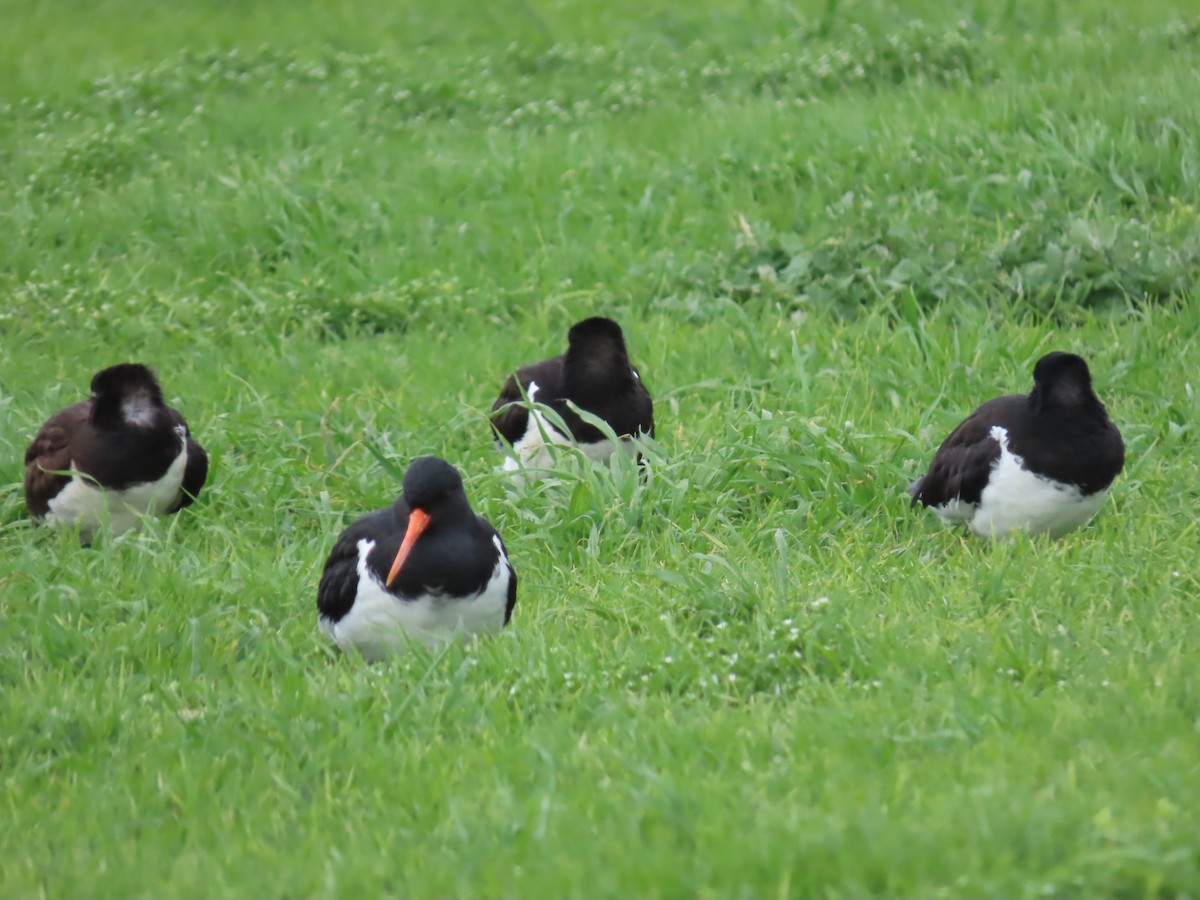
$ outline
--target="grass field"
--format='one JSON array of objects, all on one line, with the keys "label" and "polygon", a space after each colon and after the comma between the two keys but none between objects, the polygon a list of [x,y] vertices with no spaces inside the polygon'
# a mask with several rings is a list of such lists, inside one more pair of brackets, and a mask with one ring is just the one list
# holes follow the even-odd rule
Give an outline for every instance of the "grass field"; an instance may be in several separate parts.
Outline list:
[{"label": "grass field", "polygon": [[[464,2],[0,0],[0,812],[0,894],[10,897],[1200,898],[1200,530],[1196,378],[1200,372],[1200,20],[1186,2],[728,1]],[[326,554],[345,522],[392,499],[407,460],[432,451],[460,466],[475,506],[504,534],[521,585],[512,627],[492,641],[372,667],[338,654],[315,631],[315,589]],[[1128,448],[1127,466],[1095,521],[1062,540],[984,545],[908,508],[904,488],[948,430],[983,398],[1028,388],[1033,360],[1053,347],[1083,352]],[[84,551],[70,535],[30,528],[19,489],[23,448],[50,411],[82,397],[95,370],[126,358],[152,363],[214,461],[202,502],[180,515]],[[660,435],[649,477],[568,464],[559,482],[517,490],[497,470],[485,413],[512,368],[561,350],[570,323],[593,313],[617,317],[655,401]]]}]

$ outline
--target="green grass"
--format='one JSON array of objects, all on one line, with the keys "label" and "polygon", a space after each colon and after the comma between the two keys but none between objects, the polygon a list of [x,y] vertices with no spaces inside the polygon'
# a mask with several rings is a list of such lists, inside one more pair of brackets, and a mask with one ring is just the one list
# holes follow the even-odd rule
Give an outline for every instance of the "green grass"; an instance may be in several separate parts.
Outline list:
[{"label": "green grass", "polygon": [[[1200,897],[1198,414],[1200,245],[1200,22],[1184,3],[720,2],[280,3],[0,2],[0,644],[0,895],[15,897]],[[511,629],[490,642],[370,667],[332,651],[315,631],[315,584],[337,530],[399,490],[368,444],[399,465],[431,451],[459,465],[474,503],[504,534],[522,589]],[[1033,360],[1052,347],[1083,352],[1128,446],[1128,465],[1095,522],[1061,540],[984,545],[909,509],[902,489],[973,403],[1028,386]],[[20,492],[22,451],[49,412],[82,396],[95,370],[125,358],[152,363],[214,461],[202,502],[181,515],[84,551],[66,534],[29,528]],[[561,349],[570,323],[592,313],[618,317],[656,402],[660,432],[650,476],[569,465],[560,482],[516,490],[497,471],[485,416],[508,371]]]}]

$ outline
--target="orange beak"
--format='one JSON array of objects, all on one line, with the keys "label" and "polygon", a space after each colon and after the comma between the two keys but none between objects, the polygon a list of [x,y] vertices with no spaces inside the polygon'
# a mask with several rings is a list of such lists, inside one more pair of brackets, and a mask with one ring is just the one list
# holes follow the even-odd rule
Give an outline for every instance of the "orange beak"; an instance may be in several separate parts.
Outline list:
[{"label": "orange beak", "polygon": [[427,528],[430,521],[430,516],[422,510],[413,508],[410,512],[406,533],[385,582],[386,586],[390,587],[398,575],[414,544]]}]

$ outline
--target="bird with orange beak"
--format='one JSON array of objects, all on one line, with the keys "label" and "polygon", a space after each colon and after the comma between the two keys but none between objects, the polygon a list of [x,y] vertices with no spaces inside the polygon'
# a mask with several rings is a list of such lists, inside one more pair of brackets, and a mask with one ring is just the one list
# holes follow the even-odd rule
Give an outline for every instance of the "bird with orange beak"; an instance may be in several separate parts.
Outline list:
[{"label": "bird with orange beak", "polygon": [[344,650],[374,661],[401,652],[416,640],[434,649],[452,640],[501,630],[509,621],[516,601],[517,579],[498,532],[469,506],[459,471],[442,459],[429,456],[415,459],[404,474],[402,495],[390,507],[362,516],[341,533],[326,563],[317,594],[319,628]]}]

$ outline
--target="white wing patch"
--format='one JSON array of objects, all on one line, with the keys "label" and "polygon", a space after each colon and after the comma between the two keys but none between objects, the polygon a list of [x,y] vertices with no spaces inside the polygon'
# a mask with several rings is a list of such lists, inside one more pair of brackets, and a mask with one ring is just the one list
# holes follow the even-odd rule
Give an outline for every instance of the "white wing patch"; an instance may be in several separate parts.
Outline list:
[{"label": "white wing patch", "polygon": [[[577,447],[588,458],[595,462],[607,464],[618,445],[631,456],[636,456],[637,448],[629,441],[615,442],[606,438],[591,443],[577,442],[553,428],[540,410],[530,409],[525,434],[512,444],[513,455],[506,455],[503,465],[503,471],[517,471],[523,469],[553,469],[555,462],[555,454],[549,447]],[[530,383],[527,393],[530,401],[534,401],[539,388],[535,381]]]},{"label": "white wing patch", "polygon": [[1099,509],[1107,494],[1107,489],[1085,496],[1078,487],[1040,476],[1026,469],[1024,459],[1010,450],[1007,430],[1001,426],[993,426],[990,433],[1000,446],[1001,452],[993,466],[978,504],[969,504],[956,500],[937,508],[936,512],[943,521],[951,524],[966,522],[974,533],[982,537],[1000,539],[1020,530],[1034,534],[1045,533],[1057,538],[1086,523]]},{"label": "white wing patch", "polygon": [[[176,427],[182,442],[180,452],[160,479],[136,484],[122,490],[104,489],[81,473],[75,475],[49,503],[44,522],[48,527],[70,527],[78,525],[82,539],[90,542],[106,519],[114,536],[134,528],[142,516],[162,514],[178,500],[187,460],[187,447],[182,428]],[[68,469],[76,472],[73,461]]]},{"label": "white wing patch", "polygon": [[368,567],[368,559],[376,543],[366,538],[358,540],[358,583],[355,599],[350,611],[337,622],[319,616],[319,629],[334,640],[344,652],[356,652],[369,662],[404,652],[415,640],[435,650],[455,639],[468,639],[476,635],[503,629],[511,571],[497,536],[494,540],[499,555],[496,567],[484,589],[476,595],[458,598],[432,593],[404,601],[390,592]]}]

